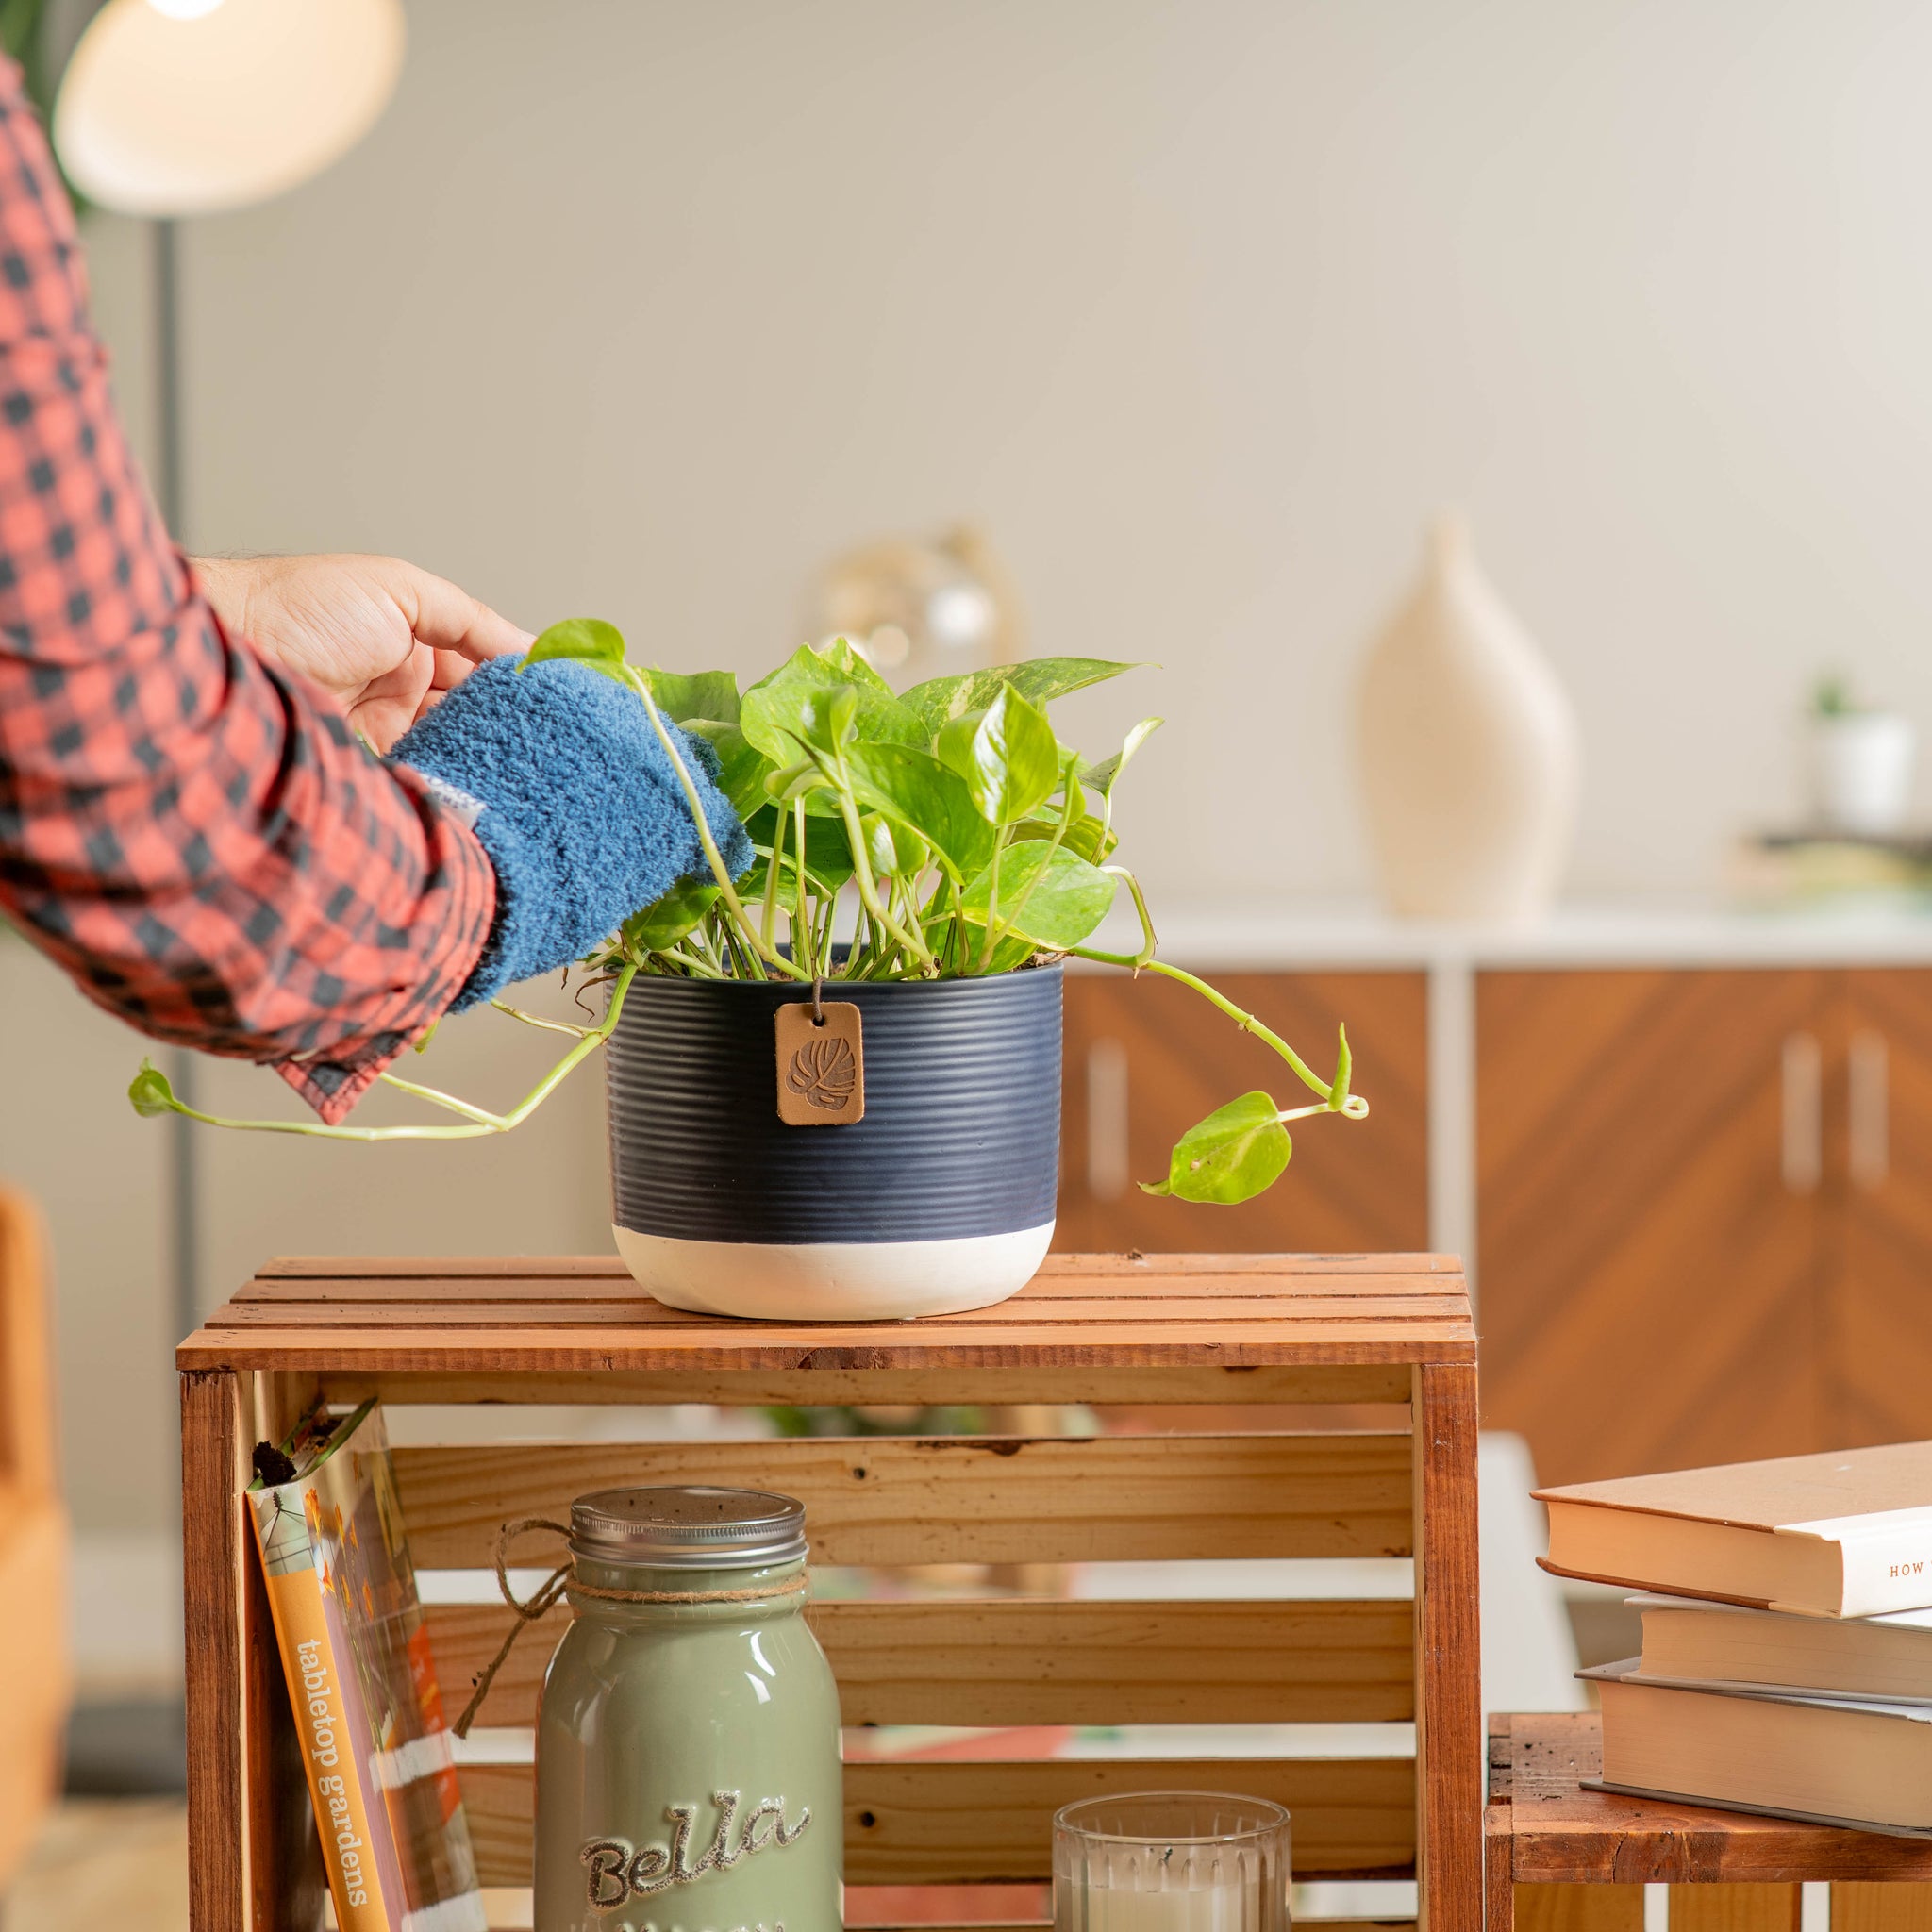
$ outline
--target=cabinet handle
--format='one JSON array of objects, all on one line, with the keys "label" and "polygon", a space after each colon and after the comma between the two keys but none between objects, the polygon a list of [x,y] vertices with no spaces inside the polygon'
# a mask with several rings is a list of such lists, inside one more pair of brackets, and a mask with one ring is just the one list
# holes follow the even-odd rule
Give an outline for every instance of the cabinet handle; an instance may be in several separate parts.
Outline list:
[{"label": "cabinet handle", "polygon": [[1889,1175],[1889,1051],[1884,1036],[1869,1029],[1854,1034],[1849,1047],[1849,1137],[1848,1164],[1851,1181],[1861,1190],[1870,1192],[1883,1187]]},{"label": "cabinet handle", "polygon": [[1816,1190],[1822,1178],[1823,1158],[1822,1104],[1822,1056],[1817,1037],[1802,1030],[1786,1036],[1782,1051],[1782,1114],[1781,1164],[1783,1183],[1790,1193],[1806,1194]]},{"label": "cabinet handle", "polygon": [[1128,1058],[1124,1044],[1115,1038],[1098,1038],[1090,1044],[1087,1057],[1087,1182],[1090,1194],[1098,1201],[1115,1201],[1126,1195],[1130,1182],[1128,1092]]}]

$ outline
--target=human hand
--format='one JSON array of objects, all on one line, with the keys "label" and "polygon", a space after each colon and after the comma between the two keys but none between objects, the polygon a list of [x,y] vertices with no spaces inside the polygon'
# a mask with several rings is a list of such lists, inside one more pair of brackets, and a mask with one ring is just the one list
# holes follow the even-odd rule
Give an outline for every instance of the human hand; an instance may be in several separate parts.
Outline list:
[{"label": "human hand", "polygon": [[533,638],[448,581],[397,558],[362,555],[319,555],[282,558],[191,559],[197,583],[229,634],[248,641],[263,658],[311,681],[336,701],[358,731],[382,754],[480,661],[526,650]]}]

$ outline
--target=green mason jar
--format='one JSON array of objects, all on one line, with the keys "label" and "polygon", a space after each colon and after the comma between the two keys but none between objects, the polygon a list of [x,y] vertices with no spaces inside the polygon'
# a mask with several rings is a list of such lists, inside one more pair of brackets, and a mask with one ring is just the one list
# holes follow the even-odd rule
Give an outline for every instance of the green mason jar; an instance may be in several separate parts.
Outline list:
[{"label": "green mason jar", "polygon": [[763,1492],[696,1486],[606,1491],[578,1499],[572,1508],[570,1600],[575,1613],[548,1667],[539,1714],[536,1760],[535,1929],[545,1932],[841,1932],[842,1824],[838,1692],[828,1665],[806,1621],[804,1507],[797,1500]]}]

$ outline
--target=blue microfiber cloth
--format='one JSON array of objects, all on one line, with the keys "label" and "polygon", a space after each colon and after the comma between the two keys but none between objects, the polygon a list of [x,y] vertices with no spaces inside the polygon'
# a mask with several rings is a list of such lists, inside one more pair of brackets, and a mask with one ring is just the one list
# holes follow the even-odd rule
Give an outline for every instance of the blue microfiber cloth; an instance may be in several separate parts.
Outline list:
[{"label": "blue microfiber cloth", "polygon": [[[497,901],[492,929],[477,965],[452,1007],[457,1011],[489,1000],[506,986],[572,962],[681,879],[711,877],[681,785],[637,694],[581,663],[552,659],[520,672],[521,659],[505,658],[483,662],[396,742],[391,757],[423,774],[439,800],[471,824],[497,873]],[[735,812],[712,782],[718,768],[710,745],[670,726],[696,785],[713,838],[734,879],[754,862],[753,847]]]}]

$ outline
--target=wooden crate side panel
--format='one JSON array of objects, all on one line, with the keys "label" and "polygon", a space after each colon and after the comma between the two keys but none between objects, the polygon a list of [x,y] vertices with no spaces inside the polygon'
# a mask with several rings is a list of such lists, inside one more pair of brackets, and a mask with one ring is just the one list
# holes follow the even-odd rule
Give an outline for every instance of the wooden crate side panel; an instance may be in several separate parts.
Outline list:
[{"label": "wooden crate side panel", "polygon": [[[1309,1602],[1093,1602],[991,1599],[933,1602],[821,1602],[808,1614],[839,1683],[844,1724],[978,1726],[1124,1724],[1210,1724],[1404,1721],[1414,1713],[1411,1606],[1407,1600]],[[444,1696],[458,1706],[499,1647],[511,1619],[505,1607],[431,1607],[426,1621]],[[484,1726],[532,1725],[542,1675],[571,1613],[561,1607],[526,1631],[495,1678],[476,1721]]]},{"label": "wooden crate side panel", "polygon": [[[1294,1814],[1294,1867],[1297,1874],[1407,1876],[1414,1860],[1413,1762],[1406,1758],[1307,1759],[1181,1759],[857,1762],[844,1767],[845,1878],[850,1885],[941,1885],[1036,1881],[1050,1877],[1051,1816],[1061,1806],[1089,1796],[1154,1789],[1236,1789],[1283,1804]],[[470,1766],[459,1774],[484,1886],[527,1886],[531,1875],[534,1786],[529,1766]]]},{"label": "wooden crate side panel", "polygon": [[[777,1490],[803,1499],[815,1562],[874,1565],[1236,1557],[1405,1556],[1411,1549],[1410,1438],[1396,1434],[1339,1434],[1109,1438],[1091,1440],[941,1437],[402,1449],[393,1457],[415,1558],[421,1568],[489,1568],[500,1524],[525,1516],[566,1520],[573,1498],[604,1488],[650,1483],[708,1483]],[[525,1564],[555,1562],[556,1541],[532,1538],[519,1557]]]},{"label": "wooden crate side panel", "polygon": [[1420,1921],[1428,1932],[1481,1932],[1484,1911],[1482,1839],[1486,1757],[1481,1703],[1476,1474],[1476,1380],[1473,1368],[1418,1369],[1414,1397],[1414,1506],[1418,1545],[1415,1582],[1418,1814],[1420,1821]]},{"label": "wooden crate side panel", "polygon": [[242,1593],[240,1494],[242,1482],[236,1377],[229,1373],[185,1374],[181,1382],[190,1911],[194,1932],[244,1932],[246,1890],[241,1815],[246,1800],[243,1782]]}]

